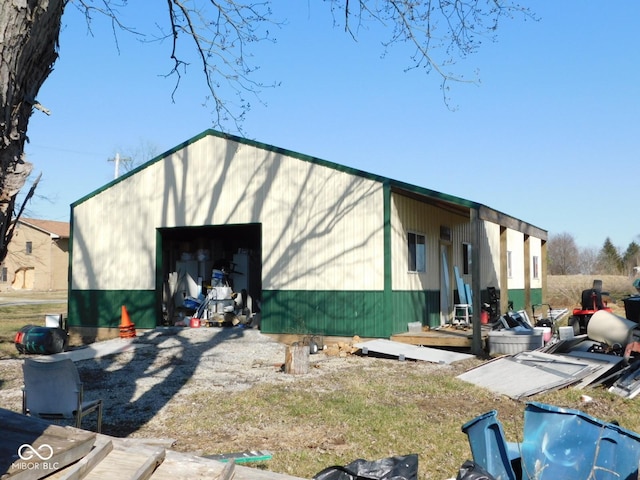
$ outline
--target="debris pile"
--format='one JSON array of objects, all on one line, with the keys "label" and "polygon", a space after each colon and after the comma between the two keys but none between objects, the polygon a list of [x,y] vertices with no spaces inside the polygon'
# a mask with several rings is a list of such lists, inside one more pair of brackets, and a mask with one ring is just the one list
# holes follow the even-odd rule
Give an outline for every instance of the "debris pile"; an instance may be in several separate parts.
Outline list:
[{"label": "debris pile", "polygon": [[534,402],[526,404],[524,415],[524,430],[521,444],[507,442],[495,410],[479,416],[462,426],[462,431],[467,435],[475,465],[490,475],[476,476],[466,470],[458,476],[459,480],[483,479],[488,480],[525,480],[588,479],[626,479],[637,478],[640,459],[640,435],[624,428],[613,422],[605,422],[580,411]]},{"label": "debris pile", "polygon": [[[600,385],[608,387],[610,391],[626,398],[632,398],[640,393],[640,327],[637,321],[615,315],[600,299],[602,284],[595,280],[594,287],[583,292],[581,306],[575,309],[566,327],[558,327],[558,320],[567,314],[567,310],[554,310],[549,306],[549,317],[532,323],[525,312],[509,313],[499,319],[489,336],[490,354],[501,356],[462,374],[458,378],[516,399],[569,386],[577,388]],[[502,381],[506,377],[514,380],[509,382]]]}]

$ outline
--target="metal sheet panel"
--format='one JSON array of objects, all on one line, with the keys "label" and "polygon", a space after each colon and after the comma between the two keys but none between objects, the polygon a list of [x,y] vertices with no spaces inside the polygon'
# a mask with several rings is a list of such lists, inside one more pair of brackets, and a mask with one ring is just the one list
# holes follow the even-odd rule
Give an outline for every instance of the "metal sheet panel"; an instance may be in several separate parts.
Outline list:
[{"label": "metal sheet panel", "polygon": [[382,184],[376,181],[267,150],[213,136],[206,136],[123,179],[74,207],[73,260],[73,289],[155,289],[155,237],[157,228],[163,227],[263,223],[263,285],[265,289],[329,290],[334,289],[383,290],[383,207]]},{"label": "metal sheet panel", "polygon": [[545,391],[559,388],[580,382],[584,378],[599,370],[601,375],[610,365],[604,365],[600,362],[593,362],[588,359],[580,359],[559,355],[552,355],[540,352],[525,352],[512,356],[501,357],[461,374],[457,378],[515,399],[530,396]]},{"label": "metal sheet panel", "polygon": [[363,353],[372,352],[393,356],[397,356],[401,359],[407,359],[420,360],[435,363],[449,364],[458,361],[473,358],[473,356],[466,354],[445,350],[419,346],[409,345],[404,343],[381,339],[353,344],[355,347],[362,349]]}]

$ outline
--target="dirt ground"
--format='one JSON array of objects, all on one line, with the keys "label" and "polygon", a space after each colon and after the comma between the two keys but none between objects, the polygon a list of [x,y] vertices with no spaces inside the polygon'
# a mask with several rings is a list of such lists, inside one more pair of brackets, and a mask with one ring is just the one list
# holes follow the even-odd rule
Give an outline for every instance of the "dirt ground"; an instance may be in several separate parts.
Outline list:
[{"label": "dirt ground", "polygon": [[[258,383],[275,382],[295,382],[298,377],[284,373],[282,367],[285,360],[285,346],[262,334],[258,329],[230,328],[160,328],[140,335],[134,339],[116,339],[120,342],[132,342],[135,348],[127,352],[77,362],[87,399],[102,398],[105,406],[103,417],[103,433],[119,437],[134,436],[162,437],[170,434],[164,426],[167,406],[179,402],[188,402],[192,394],[201,391],[235,392],[245,390]],[[22,359],[0,360],[0,405],[14,411],[21,411]],[[352,356],[340,357],[321,353],[310,356],[310,372],[303,377],[321,376],[358,363],[361,359]],[[93,418],[87,417],[85,428],[94,429]]]}]

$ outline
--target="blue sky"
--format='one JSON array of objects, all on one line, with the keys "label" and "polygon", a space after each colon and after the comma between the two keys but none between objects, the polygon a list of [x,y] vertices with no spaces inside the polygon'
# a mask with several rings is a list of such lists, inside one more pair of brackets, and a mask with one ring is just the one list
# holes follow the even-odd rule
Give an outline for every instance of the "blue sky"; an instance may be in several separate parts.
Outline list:
[{"label": "blue sky", "polygon": [[[278,43],[260,44],[255,50],[255,63],[261,67],[255,78],[266,83],[277,81],[281,86],[262,90],[262,104],[254,100],[242,129],[248,138],[479,202],[549,231],[572,234],[579,246],[600,248],[608,236],[623,252],[631,241],[640,242],[640,225],[636,224],[640,150],[640,42],[635,23],[640,16],[640,1],[624,0],[609,2],[547,1],[532,6],[540,21],[503,20],[495,43],[485,42],[478,53],[458,63],[457,71],[468,74],[478,69],[480,84],[451,84],[451,111],[443,102],[439,77],[420,70],[406,70],[411,52],[398,46],[382,59],[384,34],[374,27],[355,42],[341,28],[333,28],[327,5],[322,2],[300,2],[298,9],[274,4],[274,14],[289,23],[273,32]],[[161,153],[211,127],[213,116],[203,104],[207,91],[197,67],[190,69],[172,103],[173,81],[162,76],[171,69],[168,44],[143,44],[125,33],[118,33],[118,47],[108,24],[97,19],[89,36],[83,17],[70,5],[64,17],[59,60],[37,99],[53,113],[49,117],[35,110],[29,126],[28,158],[43,175],[37,194],[27,208],[30,217],[69,221],[70,204],[114,179],[114,154],[140,150]],[[166,13],[160,4],[155,12],[135,1],[123,11],[125,20],[143,30]]]}]

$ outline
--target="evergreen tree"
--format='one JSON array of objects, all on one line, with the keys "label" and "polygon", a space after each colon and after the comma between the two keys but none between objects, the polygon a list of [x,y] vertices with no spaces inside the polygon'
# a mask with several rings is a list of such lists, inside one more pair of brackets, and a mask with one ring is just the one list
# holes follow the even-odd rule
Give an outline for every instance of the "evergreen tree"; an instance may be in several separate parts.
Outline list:
[{"label": "evergreen tree", "polygon": [[638,267],[640,264],[640,246],[634,241],[632,241],[627,248],[627,249],[622,258],[625,272],[630,275],[634,273],[634,267]]},{"label": "evergreen tree", "polygon": [[618,249],[614,246],[609,237],[607,237],[601,250],[598,255],[597,270],[599,274],[620,275],[623,271],[623,261]]}]

